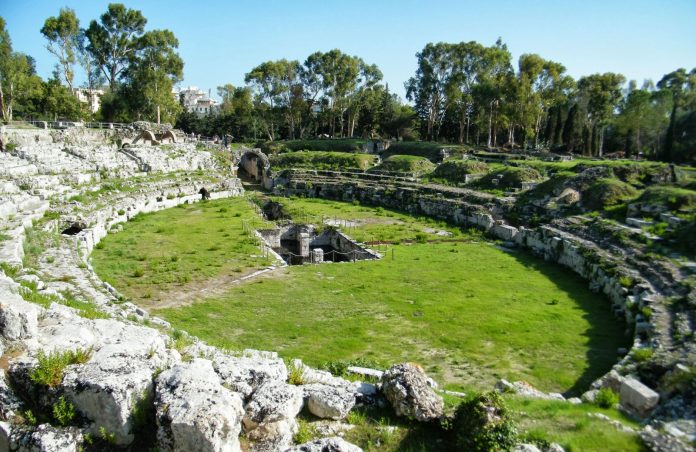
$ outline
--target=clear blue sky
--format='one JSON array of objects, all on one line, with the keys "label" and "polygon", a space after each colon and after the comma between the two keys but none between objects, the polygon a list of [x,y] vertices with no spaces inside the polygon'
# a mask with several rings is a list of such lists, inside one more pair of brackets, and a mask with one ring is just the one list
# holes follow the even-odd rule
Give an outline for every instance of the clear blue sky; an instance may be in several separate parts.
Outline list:
[{"label": "clear blue sky", "polygon": [[[185,62],[183,86],[196,85],[206,90],[227,83],[242,85],[245,72],[263,61],[283,58],[303,60],[314,51],[336,48],[378,65],[393,92],[404,95],[403,83],[413,75],[416,67],[415,53],[429,42],[457,42],[474,40],[489,46],[500,36],[507,43],[515,61],[522,53],[537,53],[545,58],[563,63],[573,77],[608,71],[618,72],[641,83],[647,77],[657,82],[664,74],[680,67],[696,68],[696,0],[587,0],[583,1],[539,0],[456,1],[370,0],[331,1],[327,0],[218,0],[214,1],[146,0],[125,0],[126,6],[141,10],[148,20],[147,29],[169,28],[180,40],[180,53]],[[39,31],[47,17],[57,15],[62,6],[75,9],[83,28],[105,11],[108,1],[94,0],[0,0],[0,16],[4,17],[15,49],[35,57],[39,74],[45,78],[50,76],[55,60],[45,49],[45,40]]]}]

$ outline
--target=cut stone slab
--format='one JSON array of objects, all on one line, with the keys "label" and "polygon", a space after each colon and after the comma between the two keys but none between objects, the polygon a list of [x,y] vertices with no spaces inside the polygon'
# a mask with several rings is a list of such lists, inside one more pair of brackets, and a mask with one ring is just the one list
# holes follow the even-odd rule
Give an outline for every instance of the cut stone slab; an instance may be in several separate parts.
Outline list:
[{"label": "cut stone slab", "polygon": [[346,370],[351,373],[359,375],[365,377],[372,377],[377,379],[381,379],[384,373],[383,371],[378,370],[369,368],[353,366],[349,366]]},{"label": "cut stone slab", "polygon": [[624,378],[621,383],[620,396],[620,402],[621,406],[641,417],[646,417],[658,403],[659,399],[659,394],[636,379],[632,378]]}]

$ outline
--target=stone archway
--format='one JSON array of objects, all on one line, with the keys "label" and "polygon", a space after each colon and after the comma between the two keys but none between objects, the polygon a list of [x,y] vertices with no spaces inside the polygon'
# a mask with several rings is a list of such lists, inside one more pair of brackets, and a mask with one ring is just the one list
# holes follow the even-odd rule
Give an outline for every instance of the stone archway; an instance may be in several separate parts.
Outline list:
[{"label": "stone archway", "polygon": [[270,163],[268,156],[259,149],[256,148],[252,149],[242,149],[235,154],[233,161],[233,170],[243,171],[244,175],[260,183],[266,189],[271,189],[273,185],[273,181],[271,176]]}]

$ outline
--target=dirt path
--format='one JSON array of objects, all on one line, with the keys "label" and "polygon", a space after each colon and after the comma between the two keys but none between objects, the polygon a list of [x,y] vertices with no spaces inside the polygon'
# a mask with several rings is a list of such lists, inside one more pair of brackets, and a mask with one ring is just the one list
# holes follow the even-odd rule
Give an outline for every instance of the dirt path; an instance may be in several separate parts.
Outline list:
[{"label": "dirt path", "polygon": [[136,303],[149,310],[168,309],[190,305],[199,300],[223,295],[232,287],[238,284],[251,280],[262,278],[276,278],[286,276],[286,267],[271,267],[260,270],[257,270],[239,274],[227,274],[209,279],[189,283],[184,286],[171,287],[170,290],[158,292],[152,299],[141,299]]}]

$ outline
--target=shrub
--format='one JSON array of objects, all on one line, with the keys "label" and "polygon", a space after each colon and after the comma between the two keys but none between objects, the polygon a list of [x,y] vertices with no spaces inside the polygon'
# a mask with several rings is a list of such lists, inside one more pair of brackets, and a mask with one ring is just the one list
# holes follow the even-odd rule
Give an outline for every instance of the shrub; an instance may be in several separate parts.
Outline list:
[{"label": "shrub", "polygon": [[133,273],[133,277],[139,278],[140,277],[144,276],[144,270],[141,268],[136,268]]},{"label": "shrub", "polygon": [[633,284],[634,282],[632,277],[623,275],[625,276],[620,276],[618,281],[619,283],[622,287],[630,288]]},{"label": "shrub", "polygon": [[64,371],[68,365],[85,363],[90,357],[92,352],[91,348],[87,350],[78,349],[73,351],[69,350],[62,352],[51,352],[47,355],[41,350],[37,354],[38,366],[32,370],[29,376],[32,382],[43,386],[54,387],[61,383]]},{"label": "shrub", "polygon": [[428,236],[424,233],[416,233],[415,238],[416,242],[421,243],[427,243]]},{"label": "shrub", "polygon": [[693,210],[696,205],[696,191],[673,186],[660,186],[656,185],[647,188],[638,199],[636,202],[657,205],[662,205],[667,207],[672,211],[676,211],[681,209],[688,210]]},{"label": "shrub", "polygon": [[633,360],[637,363],[643,363],[648,361],[652,358],[653,354],[653,350],[649,348],[643,348],[633,351],[632,356]]},{"label": "shrub", "polygon": [[368,358],[360,357],[360,358],[345,360],[334,360],[325,362],[320,365],[319,369],[327,371],[336,376],[346,376],[347,372],[347,368],[352,366],[370,368],[375,368],[379,369],[381,366],[374,361]]},{"label": "shrub", "polygon": [[75,409],[73,405],[65,400],[62,395],[57,402],[53,406],[52,410],[54,419],[59,425],[64,427],[69,425],[75,417]]},{"label": "shrub", "polygon": [[616,405],[619,401],[619,395],[614,392],[614,391],[607,387],[602,387],[598,392],[595,398],[594,403],[598,406],[602,408],[611,408]]},{"label": "shrub", "polygon": [[289,371],[288,376],[288,383],[292,385],[302,385],[305,383],[304,378],[303,370],[295,366],[295,365],[291,363],[287,366]]},{"label": "shrub", "polygon": [[361,152],[364,140],[346,139],[322,139],[318,140],[294,140],[285,142],[284,144],[287,149],[294,151],[306,150],[315,151],[350,152]]},{"label": "shrub", "polygon": [[318,437],[318,433],[316,428],[307,421],[303,419],[299,419],[297,432],[293,437],[293,441],[297,444],[302,444],[310,441]]},{"label": "shrub", "polygon": [[517,431],[503,400],[497,392],[492,391],[487,393],[475,395],[459,405],[455,413],[453,424],[453,430],[456,444],[460,450],[473,451],[489,451],[494,450],[507,451],[513,449],[517,441]]}]

